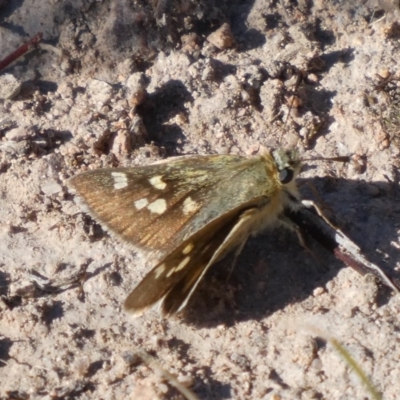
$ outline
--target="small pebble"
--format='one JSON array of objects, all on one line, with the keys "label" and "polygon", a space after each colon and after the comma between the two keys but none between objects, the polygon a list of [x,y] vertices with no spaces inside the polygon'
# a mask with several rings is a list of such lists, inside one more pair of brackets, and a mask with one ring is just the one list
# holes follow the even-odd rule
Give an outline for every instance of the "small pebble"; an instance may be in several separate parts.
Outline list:
[{"label": "small pebble", "polygon": [[5,75],[0,75],[0,99],[5,99],[3,100],[11,99],[17,96],[20,92],[22,84],[22,82],[20,81],[11,74],[3,74]]},{"label": "small pebble", "polygon": [[312,83],[318,83],[319,80],[317,75],[312,73],[307,76],[309,82],[310,81]]},{"label": "small pebble", "polygon": [[178,382],[183,386],[187,388],[188,388],[192,387],[194,383],[194,379],[192,376],[184,375],[179,375],[177,378]]},{"label": "small pebble", "polygon": [[315,297],[319,296],[325,292],[323,291],[325,291],[323,287],[319,287],[315,288],[313,292],[313,296]]},{"label": "small pebble", "polygon": [[146,89],[148,84],[147,84],[145,75],[141,72],[137,72],[129,76],[125,84],[128,90],[128,100],[131,107],[142,104],[147,94]]},{"label": "small pebble", "polygon": [[391,73],[388,68],[384,68],[382,69],[378,72],[379,76],[383,78],[384,79],[386,79],[390,77]]},{"label": "small pebble", "polygon": [[44,194],[49,196],[52,195],[56,194],[62,191],[62,186],[55,181],[53,180],[47,182],[41,186],[41,189]]},{"label": "small pebble", "polygon": [[233,46],[234,42],[234,38],[229,25],[230,24],[224,23],[221,27],[212,33],[207,37],[207,41],[209,42],[221,50],[229,48]]},{"label": "small pebble", "polygon": [[96,79],[92,79],[89,83],[87,87],[88,91],[91,95],[94,102],[98,104],[99,108],[106,104],[110,101],[113,95],[113,89],[111,85],[106,82]]}]

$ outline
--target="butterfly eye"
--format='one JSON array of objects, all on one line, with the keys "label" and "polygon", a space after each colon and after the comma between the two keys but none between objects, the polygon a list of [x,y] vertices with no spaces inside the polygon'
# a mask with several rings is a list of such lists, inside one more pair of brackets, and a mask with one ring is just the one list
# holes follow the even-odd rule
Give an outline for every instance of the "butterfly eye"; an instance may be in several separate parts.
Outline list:
[{"label": "butterfly eye", "polygon": [[279,175],[279,179],[282,184],[286,184],[292,181],[294,176],[294,174],[293,170],[288,168],[284,168],[284,169],[280,171]]}]

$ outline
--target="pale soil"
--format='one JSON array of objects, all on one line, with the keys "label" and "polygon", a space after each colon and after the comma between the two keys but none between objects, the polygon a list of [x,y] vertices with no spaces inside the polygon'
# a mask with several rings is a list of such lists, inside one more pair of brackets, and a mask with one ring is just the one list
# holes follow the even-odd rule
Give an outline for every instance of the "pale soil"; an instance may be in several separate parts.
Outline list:
[{"label": "pale soil", "polygon": [[[346,347],[386,400],[400,398],[400,300],[389,291],[324,254],[324,270],[300,246],[294,234],[279,229],[250,240],[231,276],[229,258],[210,271],[182,319],[165,321],[151,311],[134,320],[120,308],[126,296],[151,267],[117,239],[109,236],[77,207],[65,184],[68,177],[89,168],[145,164],[167,156],[197,153],[255,154],[260,146],[296,145],[303,154],[330,156],[356,154],[353,164],[319,163],[301,176],[302,190],[332,209],[345,232],[364,249],[366,256],[394,275],[399,272],[400,245],[398,85],[396,79],[384,82],[391,72],[397,78],[400,57],[398,11],[387,3],[384,10],[350,2],[287,3],[264,0],[227,2],[215,9],[213,2],[165,1],[166,25],[156,21],[151,5],[137,2],[133,11],[129,2],[68,1],[23,0],[0,2],[0,59],[39,31],[44,32],[44,45],[2,72],[12,74],[22,85],[19,96],[0,101],[0,350],[0,398],[8,399],[181,399],[180,393],[151,367],[135,359],[137,349],[148,351],[165,370],[175,375],[201,399],[359,399],[372,398],[344,360],[323,338],[332,337]],[[58,283],[87,266],[87,272],[79,284],[57,292],[41,291],[32,286],[31,270]],[[226,22],[230,23],[236,43],[231,48],[219,49],[204,39]],[[306,80],[298,89],[295,105],[287,118],[295,77],[291,78],[285,63],[305,72]],[[140,87],[127,88],[127,79],[136,72]]]}]

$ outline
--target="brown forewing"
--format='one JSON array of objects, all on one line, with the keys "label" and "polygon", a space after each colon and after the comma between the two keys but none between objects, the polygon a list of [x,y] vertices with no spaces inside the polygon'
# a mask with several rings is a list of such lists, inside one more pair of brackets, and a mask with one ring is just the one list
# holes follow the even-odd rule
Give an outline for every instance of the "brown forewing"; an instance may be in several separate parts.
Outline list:
[{"label": "brown forewing", "polygon": [[[215,156],[195,156],[142,167],[103,169],[91,171],[73,177],[69,182],[70,186],[80,195],[92,216],[130,244],[142,250],[152,250],[157,252],[160,257],[171,251],[187,238],[209,223],[242,204],[251,203],[265,193],[267,179],[262,164],[258,158],[249,159],[237,156]],[[161,213],[153,213],[146,207],[139,209],[135,206],[135,202],[145,198],[148,205],[158,199],[166,200],[167,209]],[[112,173],[123,173],[128,180],[124,188],[115,188],[115,180]],[[158,175],[166,185],[161,190],[151,184],[150,179]],[[185,213],[182,206],[189,196],[193,202],[193,207]]]}]

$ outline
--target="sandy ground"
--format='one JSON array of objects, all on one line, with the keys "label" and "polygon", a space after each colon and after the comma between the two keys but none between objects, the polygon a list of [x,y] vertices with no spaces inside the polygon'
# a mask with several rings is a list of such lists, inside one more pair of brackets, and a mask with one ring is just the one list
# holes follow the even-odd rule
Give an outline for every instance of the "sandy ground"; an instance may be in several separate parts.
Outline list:
[{"label": "sandy ground", "polygon": [[[138,360],[137,351],[144,351],[201,399],[360,399],[373,398],[348,365],[326,339],[333,338],[345,347],[386,400],[400,398],[400,299],[367,276],[362,276],[325,254],[322,269],[290,233],[278,228],[249,241],[230,277],[230,258],[221,262],[210,271],[181,319],[163,320],[153,310],[134,320],[121,309],[126,296],[152,266],[110,235],[78,208],[65,180],[83,170],[109,166],[143,165],[173,155],[219,153],[254,155],[260,146],[295,146],[306,156],[354,155],[352,164],[317,163],[300,177],[301,190],[329,208],[338,219],[343,230],[362,248],[366,256],[393,274],[399,274],[400,227],[399,178],[399,39],[398,10],[390,3],[275,1],[263,0],[222,2],[162,0],[155,4],[148,2],[73,0],[65,2],[38,0],[0,1],[0,59],[38,32],[44,32],[41,46],[0,73],[0,397],[6,399],[177,399],[184,398],[154,367]],[[38,276],[48,280],[44,290],[37,289]],[[294,87],[300,70],[304,79],[298,88]],[[233,32],[218,30],[226,22]]]}]

